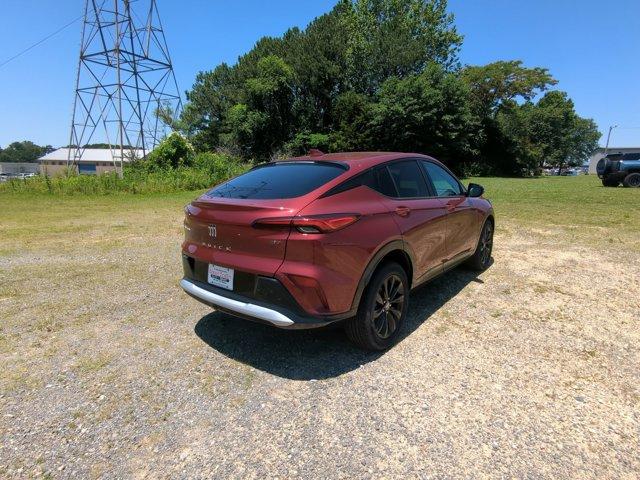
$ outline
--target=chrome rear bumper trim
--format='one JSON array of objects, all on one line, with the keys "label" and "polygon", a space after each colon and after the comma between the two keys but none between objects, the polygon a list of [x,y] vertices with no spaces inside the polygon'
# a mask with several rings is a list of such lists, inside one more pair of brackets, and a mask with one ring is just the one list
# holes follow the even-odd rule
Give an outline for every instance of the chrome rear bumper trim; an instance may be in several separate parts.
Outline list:
[{"label": "chrome rear bumper trim", "polygon": [[246,303],[228,298],[206,290],[198,286],[186,279],[182,279],[179,284],[186,292],[204,301],[221,307],[237,313],[269,322],[276,326],[283,327],[289,326],[294,323],[291,319],[281,313],[271,309],[250,303]]}]

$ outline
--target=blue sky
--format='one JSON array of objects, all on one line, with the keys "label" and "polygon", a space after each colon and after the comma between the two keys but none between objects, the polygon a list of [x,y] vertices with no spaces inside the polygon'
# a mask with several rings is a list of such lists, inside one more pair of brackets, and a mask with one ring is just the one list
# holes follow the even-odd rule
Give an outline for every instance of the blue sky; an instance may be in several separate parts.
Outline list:
[{"label": "blue sky", "polygon": [[[449,10],[456,15],[456,25],[465,38],[461,58],[464,63],[482,64],[501,59],[522,59],[527,66],[545,66],[559,81],[557,88],[568,91],[580,115],[595,119],[604,134],[612,123],[620,126],[613,134],[611,144],[617,146],[640,146],[640,0],[535,0],[527,1],[501,0],[449,0]],[[181,90],[189,89],[198,70],[208,70],[223,61],[232,63],[262,36],[280,34],[293,25],[304,26],[316,16],[330,10],[335,0],[233,0],[157,0]],[[6,146],[10,141],[28,139],[40,144],[62,145],[68,141],[80,31],[79,21],[50,40],[0,69],[0,146]],[[2,0],[0,8],[0,63],[80,15],[84,0]]]}]

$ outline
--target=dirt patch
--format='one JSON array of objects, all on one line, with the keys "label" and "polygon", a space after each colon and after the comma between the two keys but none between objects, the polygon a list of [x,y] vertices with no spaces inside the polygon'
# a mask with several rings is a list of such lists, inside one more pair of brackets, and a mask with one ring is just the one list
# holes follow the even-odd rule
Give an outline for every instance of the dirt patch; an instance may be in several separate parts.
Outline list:
[{"label": "dirt patch", "polygon": [[164,209],[130,213],[143,227],[118,219],[101,218],[100,233],[73,234],[74,245],[56,236],[66,252],[53,252],[38,241],[18,255],[14,251],[0,259],[0,478],[46,475],[56,478],[99,477],[282,478],[442,478],[446,477],[589,478],[637,478],[640,474],[640,316],[640,260],[637,255],[611,256],[587,244],[570,243],[567,232],[534,230],[511,223],[506,233],[498,230],[493,266],[480,276],[459,269],[414,292],[403,341],[385,354],[367,354],[352,348],[341,331],[303,332],[280,331],[212,312],[180,292],[179,231],[181,212],[178,207],[169,217]]}]

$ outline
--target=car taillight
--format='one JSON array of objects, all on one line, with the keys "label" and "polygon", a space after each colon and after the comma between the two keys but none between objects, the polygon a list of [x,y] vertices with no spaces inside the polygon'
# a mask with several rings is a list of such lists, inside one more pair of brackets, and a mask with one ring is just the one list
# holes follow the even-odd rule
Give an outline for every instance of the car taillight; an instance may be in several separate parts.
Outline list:
[{"label": "car taillight", "polygon": [[292,226],[302,233],[313,234],[334,232],[350,225],[359,220],[360,214],[330,214],[328,215],[319,215],[299,217],[289,217],[269,218],[256,220],[253,224],[254,227],[265,227]]},{"label": "car taillight", "polygon": [[358,220],[359,215],[355,214],[340,214],[338,215],[330,215],[299,217],[294,217],[292,221],[292,226],[296,227],[301,233],[327,233],[336,231],[346,227],[352,224]]}]

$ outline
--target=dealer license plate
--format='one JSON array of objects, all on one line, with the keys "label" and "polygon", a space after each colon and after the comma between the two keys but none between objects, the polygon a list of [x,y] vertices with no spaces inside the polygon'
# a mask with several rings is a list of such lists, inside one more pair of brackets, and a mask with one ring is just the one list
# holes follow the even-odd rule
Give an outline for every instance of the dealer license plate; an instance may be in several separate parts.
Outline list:
[{"label": "dealer license plate", "polygon": [[223,288],[229,290],[233,290],[234,269],[233,269],[215,265],[210,263],[208,266],[208,283],[218,287]]}]

